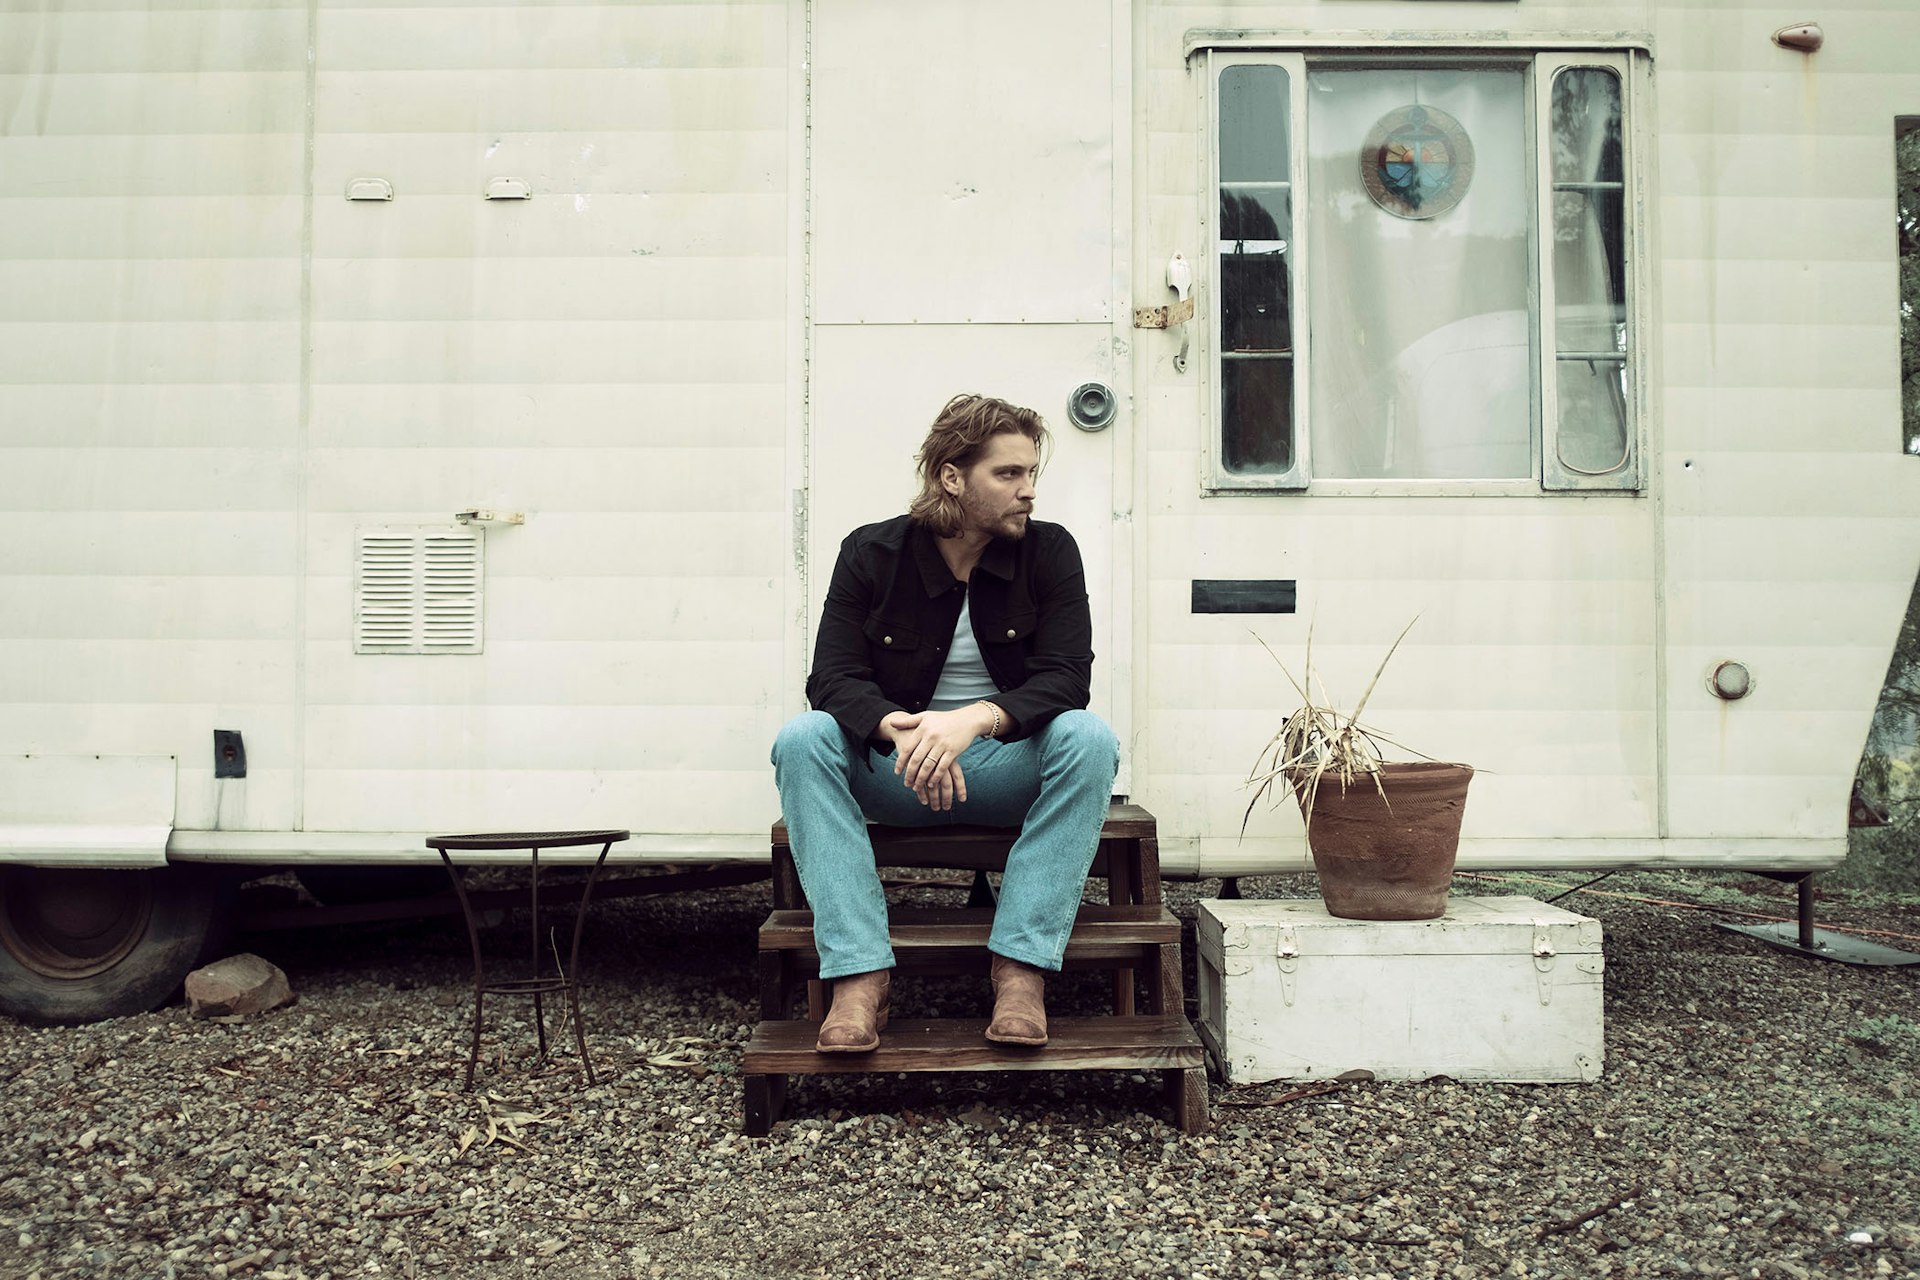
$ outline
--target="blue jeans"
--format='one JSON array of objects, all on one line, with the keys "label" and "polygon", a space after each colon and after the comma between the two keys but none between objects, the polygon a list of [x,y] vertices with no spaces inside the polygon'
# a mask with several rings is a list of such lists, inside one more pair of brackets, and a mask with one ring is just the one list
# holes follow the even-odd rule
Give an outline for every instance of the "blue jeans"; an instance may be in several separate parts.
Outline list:
[{"label": "blue jeans", "polygon": [[1011,743],[979,738],[959,757],[969,799],[942,813],[925,806],[893,771],[894,758],[853,743],[830,715],[813,710],[788,721],[776,739],[771,757],[799,878],[814,913],[814,932],[823,980],[893,967],[886,903],[865,821],[869,818],[886,825],[920,827],[966,824],[1021,828],[1007,860],[988,946],[994,953],[1044,969],[1059,970],[1108,808],[1118,761],[1118,743],[1109,726],[1091,712],[1076,710],[1060,714],[1034,735]]}]

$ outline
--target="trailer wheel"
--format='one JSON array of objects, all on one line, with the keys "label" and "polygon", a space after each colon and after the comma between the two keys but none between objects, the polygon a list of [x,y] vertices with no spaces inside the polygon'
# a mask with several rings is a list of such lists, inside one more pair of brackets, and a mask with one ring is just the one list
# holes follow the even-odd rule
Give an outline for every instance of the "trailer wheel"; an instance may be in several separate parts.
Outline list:
[{"label": "trailer wheel", "polygon": [[111,870],[0,866],[0,1011],[33,1023],[77,1023],[129,1015],[155,1008],[173,994],[219,933],[232,882],[215,872],[189,867]]}]

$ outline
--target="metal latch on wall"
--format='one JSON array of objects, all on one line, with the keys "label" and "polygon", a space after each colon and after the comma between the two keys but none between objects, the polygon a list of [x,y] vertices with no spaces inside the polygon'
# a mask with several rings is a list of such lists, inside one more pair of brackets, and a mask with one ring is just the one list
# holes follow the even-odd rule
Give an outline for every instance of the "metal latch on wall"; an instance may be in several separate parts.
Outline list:
[{"label": "metal latch on wall", "polygon": [[1550,1004],[1552,993],[1552,974],[1556,953],[1547,922],[1536,920],[1534,924],[1532,954],[1540,1004],[1544,1006]]},{"label": "metal latch on wall", "polygon": [[1134,327],[1144,329],[1166,329],[1178,327],[1181,331],[1181,345],[1173,360],[1175,371],[1184,372],[1187,366],[1190,337],[1187,326],[1195,314],[1195,302],[1192,296],[1192,268],[1182,255],[1176,252],[1168,262],[1166,270],[1167,287],[1176,293],[1176,302],[1168,306],[1135,308]]},{"label": "metal latch on wall", "polygon": [[1300,953],[1294,927],[1290,925],[1280,927],[1276,947],[1276,957],[1284,1004],[1290,1007],[1295,1003],[1297,980],[1297,967]]}]

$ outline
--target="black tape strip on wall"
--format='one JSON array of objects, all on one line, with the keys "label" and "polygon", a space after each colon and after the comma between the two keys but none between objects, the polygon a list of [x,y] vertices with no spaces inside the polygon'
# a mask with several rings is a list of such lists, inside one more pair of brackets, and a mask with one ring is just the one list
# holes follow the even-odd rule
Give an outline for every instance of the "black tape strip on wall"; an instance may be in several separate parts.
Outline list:
[{"label": "black tape strip on wall", "polygon": [[1258,613],[1291,614],[1295,612],[1296,580],[1193,580],[1191,611],[1196,614],[1251,614]]}]

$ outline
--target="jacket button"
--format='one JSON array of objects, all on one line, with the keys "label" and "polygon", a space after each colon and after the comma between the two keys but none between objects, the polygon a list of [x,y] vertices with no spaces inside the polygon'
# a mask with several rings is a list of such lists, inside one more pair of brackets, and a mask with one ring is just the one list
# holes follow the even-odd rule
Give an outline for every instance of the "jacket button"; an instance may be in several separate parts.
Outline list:
[{"label": "jacket button", "polygon": [[1007,638],[1011,639],[1016,637],[1016,630],[1010,629],[1006,632]]},{"label": "jacket button", "polygon": [[893,637],[889,635],[883,637],[883,643],[889,645],[893,644]]}]

